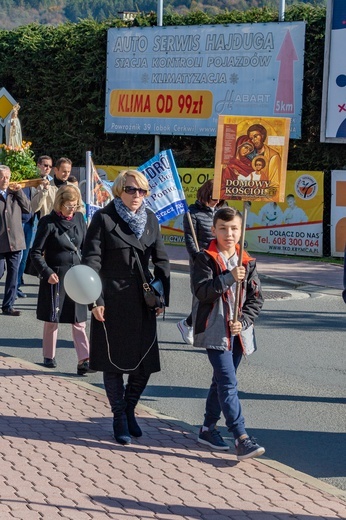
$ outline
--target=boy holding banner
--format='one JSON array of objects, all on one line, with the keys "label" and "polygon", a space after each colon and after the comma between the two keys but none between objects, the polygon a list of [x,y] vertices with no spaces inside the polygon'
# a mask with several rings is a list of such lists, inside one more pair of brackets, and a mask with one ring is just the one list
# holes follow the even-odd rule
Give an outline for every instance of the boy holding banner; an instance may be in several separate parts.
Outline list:
[{"label": "boy holding banner", "polygon": [[[229,446],[223,439],[216,427],[222,410],[228,428],[235,438],[235,447],[238,460],[244,460],[262,455],[266,450],[257,444],[256,440],[248,435],[246,431],[237,389],[236,371],[243,354],[249,354],[255,350],[253,323],[262,308],[263,300],[259,278],[257,273],[255,260],[244,252],[242,265],[238,265],[239,243],[242,227],[242,215],[236,208],[225,207],[218,210],[214,216],[212,231],[215,238],[206,250],[196,254],[193,275],[193,284],[196,300],[193,311],[194,335],[194,346],[206,348],[208,357],[213,369],[212,381],[206,403],[205,419],[198,437],[198,442],[217,450],[228,450]],[[241,314],[239,320],[237,314],[237,283],[242,282],[241,297]]]}]

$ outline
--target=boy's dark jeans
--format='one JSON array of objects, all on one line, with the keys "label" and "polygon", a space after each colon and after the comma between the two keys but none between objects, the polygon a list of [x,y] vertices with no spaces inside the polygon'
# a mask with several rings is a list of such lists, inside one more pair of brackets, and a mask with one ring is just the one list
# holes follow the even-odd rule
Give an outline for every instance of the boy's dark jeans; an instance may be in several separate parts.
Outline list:
[{"label": "boy's dark jeans", "polygon": [[234,356],[232,351],[224,351],[211,349],[207,349],[208,358],[213,368],[213,377],[206,403],[206,408],[204,426],[210,427],[215,425],[220,418],[221,410],[223,413],[228,429],[233,435],[235,439],[246,433],[244,417],[242,415],[241,405],[238,397],[236,371],[241,359],[241,351],[239,341],[235,340],[234,345],[235,349]]}]

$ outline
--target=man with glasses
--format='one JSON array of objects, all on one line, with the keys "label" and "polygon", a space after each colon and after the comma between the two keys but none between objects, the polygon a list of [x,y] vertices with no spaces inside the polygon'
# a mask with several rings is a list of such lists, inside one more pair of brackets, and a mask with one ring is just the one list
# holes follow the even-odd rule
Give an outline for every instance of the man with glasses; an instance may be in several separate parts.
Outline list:
[{"label": "man with glasses", "polygon": [[47,155],[43,155],[38,158],[37,163],[37,167],[39,171],[40,176],[43,178],[47,179],[47,180],[52,182],[53,178],[50,174],[53,165],[52,158]]},{"label": "man with glasses", "polygon": [[[49,181],[46,174],[44,179],[36,191],[32,199],[32,208],[35,213],[39,212],[39,219],[48,214],[52,211],[54,204],[56,193],[61,186],[68,184],[68,180],[72,169],[72,162],[69,158],[61,157],[56,163],[54,170],[54,177]],[[45,164],[49,165],[49,160],[43,160],[41,165]],[[47,167],[41,166],[44,170],[48,170],[49,166]]]}]

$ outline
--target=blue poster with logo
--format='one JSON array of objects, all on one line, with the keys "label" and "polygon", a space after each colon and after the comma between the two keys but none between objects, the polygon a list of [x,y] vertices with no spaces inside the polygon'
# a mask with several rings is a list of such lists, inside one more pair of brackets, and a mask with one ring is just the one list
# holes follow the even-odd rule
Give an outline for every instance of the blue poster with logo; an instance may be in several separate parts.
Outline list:
[{"label": "blue poster with logo", "polygon": [[156,215],[160,224],[177,216],[186,212],[188,208],[171,149],[161,152],[137,169],[146,176],[149,183],[150,189],[150,196],[145,199],[147,205]]}]

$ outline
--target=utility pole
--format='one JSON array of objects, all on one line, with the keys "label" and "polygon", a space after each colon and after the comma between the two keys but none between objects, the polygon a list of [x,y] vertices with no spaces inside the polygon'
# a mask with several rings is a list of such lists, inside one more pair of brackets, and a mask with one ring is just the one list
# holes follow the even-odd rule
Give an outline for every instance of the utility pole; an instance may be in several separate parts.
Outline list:
[{"label": "utility pole", "polygon": [[[162,27],[163,23],[163,0],[158,0],[157,7],[157,25],[158,27]],[[154,146],[154,155],[157,155],[160,151],[160,136],[155,134],[154,139],[155,137]]]},{"label": "utility pole", "polygon": [[280,0],[279,9],[279,21],[282,22],[284,21],[285,15],[285,0]]}]

